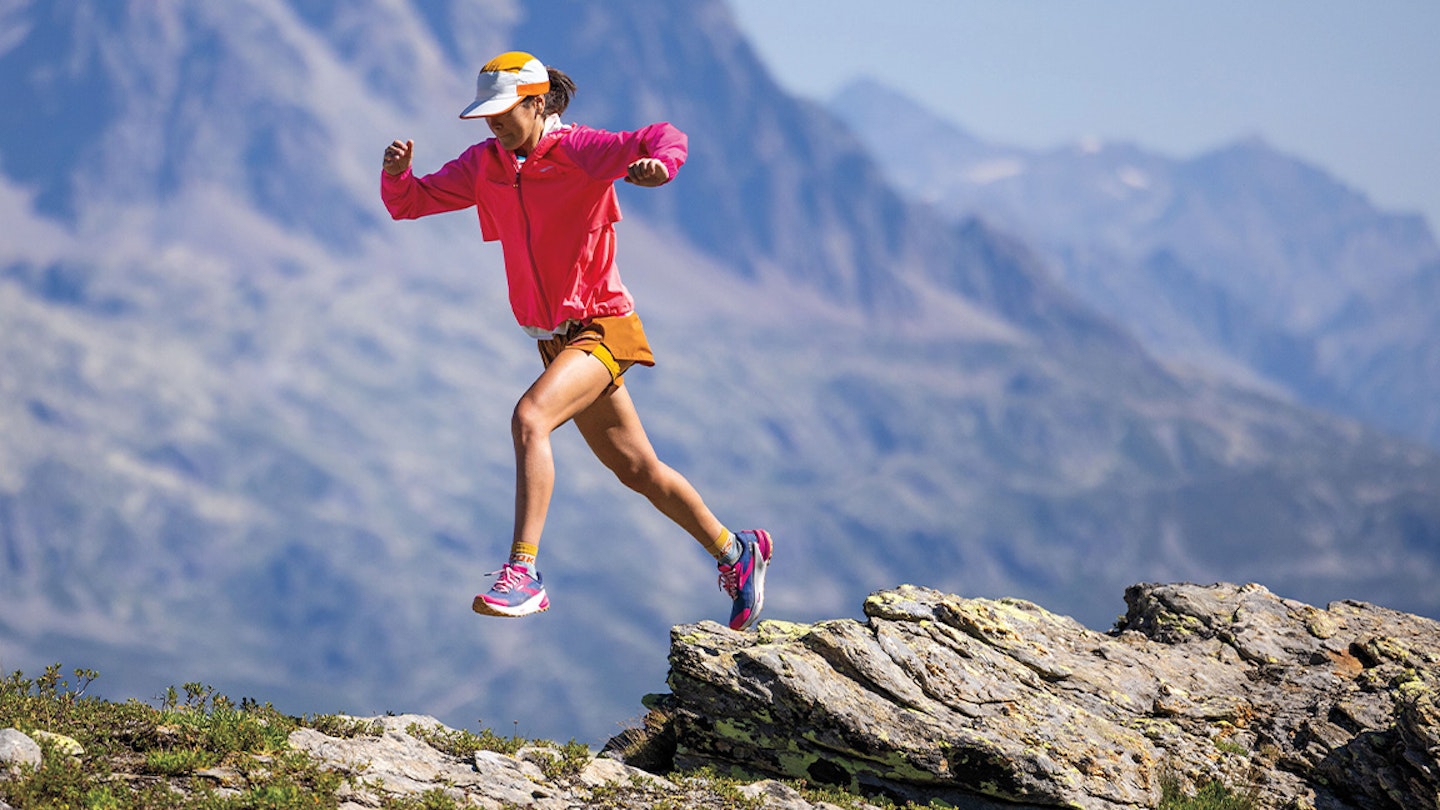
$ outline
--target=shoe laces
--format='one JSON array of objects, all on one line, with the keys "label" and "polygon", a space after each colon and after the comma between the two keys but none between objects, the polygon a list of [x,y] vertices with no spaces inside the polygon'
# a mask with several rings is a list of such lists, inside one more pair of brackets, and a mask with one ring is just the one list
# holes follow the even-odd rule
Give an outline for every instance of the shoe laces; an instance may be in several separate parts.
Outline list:
[{"label": "shoe laces", "polygon": [[733,599],[738,598],[739,594],[739,565],[727,565],[721,564],[719,568],[718,585],[725,592]]},{"label": "shoe laces", "polygon": [[487,576],[498,575],[499,579],[492,585],[492,590],[499,592],[507,592],[518,589],[529,578],[529,574],[523,568],[506,562],[499,571],[488,572]]}]

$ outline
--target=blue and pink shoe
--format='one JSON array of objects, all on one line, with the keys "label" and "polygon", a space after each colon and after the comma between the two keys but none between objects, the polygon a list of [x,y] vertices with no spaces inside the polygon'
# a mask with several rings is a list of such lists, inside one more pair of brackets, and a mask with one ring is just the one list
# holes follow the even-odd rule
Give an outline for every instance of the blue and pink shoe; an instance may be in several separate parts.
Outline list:
[{"label": "blue and pink shoe", "polygon": [[549,600],[543,585],[540,571],[529,566],[506,563],[501,570],[490,574],[499,576],[489,591],[474,598],[472,608],[476,613],[507,617],[521,617],[549,609]]},{"label": "blue and pink shoe", "polygon": [[743,630],[752,626],[758,619],[763,606],[765,573],[773,552],[773,542],[767,531],[760,529],[736,532],[736,540],[740,545],[740,557],[733,565],[718,564],[720,587],[734,600],[729,625],[732,630]]}]

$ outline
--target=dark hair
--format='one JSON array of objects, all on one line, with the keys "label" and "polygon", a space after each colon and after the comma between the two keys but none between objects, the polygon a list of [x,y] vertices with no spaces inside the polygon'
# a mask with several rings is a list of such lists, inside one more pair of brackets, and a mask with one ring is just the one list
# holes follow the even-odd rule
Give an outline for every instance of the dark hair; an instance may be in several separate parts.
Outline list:
[{"label": "dark hair", "polygon": [[550,88],[545,98],[545,110],[546,114],[560,115],[566,110],[576,90],[576,86],[573,80],[563,72],[556,68],[547,66]]}]

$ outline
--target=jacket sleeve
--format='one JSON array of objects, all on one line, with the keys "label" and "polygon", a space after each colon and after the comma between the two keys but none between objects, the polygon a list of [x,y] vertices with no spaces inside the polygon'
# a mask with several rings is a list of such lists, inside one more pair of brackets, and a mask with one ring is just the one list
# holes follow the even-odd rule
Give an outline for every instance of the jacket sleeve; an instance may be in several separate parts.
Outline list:
[{"label": "jacket sleeve", "polygon": [[471,147],[434,173],[418,178],[408,169],[400,175],[392,176],[381,170],[381,197],[392,219],[413,219],[432,214],[464,209],[476,205],[475,184],[482,144]]},{"label": "jacket sleeve", "polygon": [[625,177],[629,164],[642,157],[653,157],[663,162],[672,181],[688,157],[688,138],[685,133],[667,122],[660,122],[629,132],[612,132],[579,126],[564,140],[564,146],[581,169],[596,179],[613,181]]}]

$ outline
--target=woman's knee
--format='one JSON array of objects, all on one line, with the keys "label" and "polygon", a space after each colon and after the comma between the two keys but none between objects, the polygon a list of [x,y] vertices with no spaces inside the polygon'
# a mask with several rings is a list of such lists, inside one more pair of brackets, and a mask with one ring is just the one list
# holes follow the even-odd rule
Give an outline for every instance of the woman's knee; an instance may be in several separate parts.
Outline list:
[{"label": "woman's knee", "polygon": [[520,400],[516,405],[512,413],[511,427],[513,436],[518,442],[541,436],[547,436],[550,431],[547,416],[538,406],[527,397]]}]

